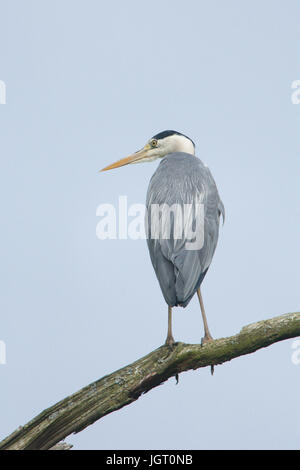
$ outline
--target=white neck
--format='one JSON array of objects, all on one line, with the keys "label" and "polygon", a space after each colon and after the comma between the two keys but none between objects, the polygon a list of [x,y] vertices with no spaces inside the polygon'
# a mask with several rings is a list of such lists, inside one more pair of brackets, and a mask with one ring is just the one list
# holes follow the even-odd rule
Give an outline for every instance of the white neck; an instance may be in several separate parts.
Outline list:
[{"label": "white neck", "polygon": [[164,154],[178,152],[184,152],[190,154],[195,155],[195,149],[193,144],[190,139],[187,138],[181,135],[174,134],[163,139],[162,143],[163,143]]}]

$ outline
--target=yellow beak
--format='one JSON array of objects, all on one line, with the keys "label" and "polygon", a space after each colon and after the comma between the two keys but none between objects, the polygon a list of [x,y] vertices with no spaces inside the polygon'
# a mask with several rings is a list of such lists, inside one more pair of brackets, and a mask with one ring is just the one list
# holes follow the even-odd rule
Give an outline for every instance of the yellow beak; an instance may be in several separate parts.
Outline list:
[{"label": "yellow beak", "polygon": [[148,143],[144,148],[131,155],[111,164],[107,166],[100,170],[100,172],[106,171],[109,170],[123,166],[134,163],[138,163],[143,160],[143,159],[148,157],[148,152],[151,147]]}]

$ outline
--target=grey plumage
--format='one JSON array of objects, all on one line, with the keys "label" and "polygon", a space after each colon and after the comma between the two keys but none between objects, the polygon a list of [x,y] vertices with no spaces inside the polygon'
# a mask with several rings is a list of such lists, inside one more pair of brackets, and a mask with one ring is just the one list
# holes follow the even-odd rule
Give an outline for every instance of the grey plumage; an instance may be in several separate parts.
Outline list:
[{"label": "grey plumage", "polygon": [[[146,204],[147,208],[146,225],[147,241],[152,263],[166,302],[170,307],[179,305],[185,308],[201,284],[211,263],[214,254],[218,239],[220,215],[225,216],[224,207],[219,195],[215,182],[208,168],[202,163],[200,159],[188,153],[176,152],[165,156],[152,177],[148,188]],[[187,250],[185,244],[188,239],[184,238],[175,241],[172,235],[174,228],[174,219],[171,219],[171,236],[168,240],[160,236],[157,240],[151,238],[151,204],[166,204],[170,206],[177,204],[184,208],[184,204],[190,204],[194,206],[198,202],[202,202],[204,209],[204,242],[201,249],[193,250]],[[194,212],[190,212],[190,219],[195,216]],[[196,220],[189,220],[193,227]]]},{"label": "grey plumage", "polygon": [[177,305],[185,307],[197,291],[204,329],[204,336],[201,340],[202,344],[214,340],[209,330],[200,287],[212,260],[218,239],[220,216],[225,216],[224,207],[220,199],[215,182],[209,170],[195,155],[195,144],[190,138],[179,132],[172,130],[167,130],[158,133],[150,139],[142,149],[124,158],[105,167],[100,171],[106,171],[126,165],[155,160],[160,158],[161,162],[151,179],[147,195],[146,229],[147,239],[151,260],[165,299],[168,305],[168,330],[165,344],[171,349],[175,343],[172,332],[172,307]]}]

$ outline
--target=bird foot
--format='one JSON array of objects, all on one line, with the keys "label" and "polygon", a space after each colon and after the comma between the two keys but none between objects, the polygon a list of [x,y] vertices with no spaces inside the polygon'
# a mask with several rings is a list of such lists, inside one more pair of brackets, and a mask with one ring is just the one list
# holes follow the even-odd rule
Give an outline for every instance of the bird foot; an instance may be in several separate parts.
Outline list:
[{"label": "bird foot", "polygon": [[209,334],[207,335],[206,335],[202,338],[201,339],[201,345],[203,345],[212,341],[213,341],[213,339],[211,335]]},{"label": "bird foot", "polygon": [[173,336],[168,336],[165,342],[165,345],[169,347],[171,349],[173,349],[175,344],[175,340],[174,340]]},{"label": "bird foot", "polygon": [[[201,346],[203,346],[203,345],[212,341],[213,341],[213,339],[211,335],[209,334],[205,335],[201,340]],[[209,366],[211,367],[211,375],[215,374],[214,373],[214,365]]]}]

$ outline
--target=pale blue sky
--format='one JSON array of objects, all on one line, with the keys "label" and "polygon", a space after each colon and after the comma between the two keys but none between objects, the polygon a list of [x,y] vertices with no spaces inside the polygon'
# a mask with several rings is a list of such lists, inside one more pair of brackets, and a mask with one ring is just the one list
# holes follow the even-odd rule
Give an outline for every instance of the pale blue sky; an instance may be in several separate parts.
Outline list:
[{"label": "pale blue sky", "polygon": [[[130,166],[102,175],[96,170],[140,148],[150,136],[164,129],[175,129],[189,135],[196,143],[198,156],[211,168],[226,209],[226,222],[221,231],[216,254],[202,289],[211,331],[215,338],[235,334],[246,324],[299,309],[299,243],[300,105],[291,104],[291,83],[300,78],[299,45],[299,1],[210,1],[188,0],[142,1],[0,0],[0,77],[7,85],[7,105],[0,105],[1,200],[1,304],[0,337],[7,345],[7,365],[1,365],[0,439],[45,408],[96,379],[131,362],[160,346],[166,337],[167,309],[152,268],[145,241],[121,240],[101,241],[96,238],[96,207],[101,203],[117,203],[119,195],[127,195],[129,203],[144,203],[148,182],[158,163]],[[183,374],[177,387],[173,379],[142,397],[135,403],[106,417],[79,434],[67,439],[78,449],[163,449],[298,448],[300,367],[291,363],[292,339],[218,367],[211,378],[209,368]],[[196,297],[186,309],[174,309],[174,339],[197,343],[204,334]]]}]

